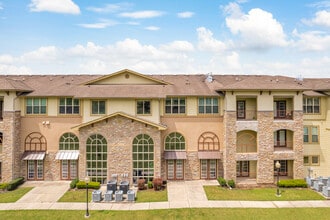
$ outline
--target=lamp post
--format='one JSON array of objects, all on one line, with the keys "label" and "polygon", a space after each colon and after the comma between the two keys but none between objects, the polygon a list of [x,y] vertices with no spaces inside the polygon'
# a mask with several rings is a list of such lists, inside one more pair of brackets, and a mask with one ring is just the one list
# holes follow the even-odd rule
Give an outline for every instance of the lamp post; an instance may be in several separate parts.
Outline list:
[{"label": "lamp post", "polygon": [[88,173],[85,178],[86,188],[86,211],[85,218],[89,218],[90,214],[89,216],[88,201],[88,184],[90,180],[89,175],[88,177]]},{"label": "lamp post", "polygon": [[279,173],[281,165],[279,161],[278,160],[275,164],[275,166],[277,170],[277,192],[276,196],[280,197],[281,196],[279,188]]}]

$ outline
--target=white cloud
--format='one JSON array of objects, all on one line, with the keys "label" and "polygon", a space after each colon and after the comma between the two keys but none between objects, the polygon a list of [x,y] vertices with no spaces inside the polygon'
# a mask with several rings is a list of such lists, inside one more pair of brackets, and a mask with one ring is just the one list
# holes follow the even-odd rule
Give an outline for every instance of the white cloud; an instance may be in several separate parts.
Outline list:
[{"label": "white cloud", "polygon": [[87,11],[88,10],[99,13],[112,13],[120,11],[126,10],[132,7],[133,4],[129,3],[122,2],[124,3],[108,4],[107,4],[103,7],[87,7]]},{"label": "white cloud", "polygon": [[77,24],[80,26],[86,28],[96,29],[100,29],[107,28],[107,27],[116,25],[119,24],[115,21],[103,19],[101,19],[100,22],[85,24]]},{"label": "white cloud", "polygon": [[180,18],[191,18],[194,14],[194,12],[186,11],[185,12],[181,12],[176,15]]},{"label": "white cloud", "polygon": [[144,11],[128,12],[120,13],[119,16],[124,17],[126,17],[134,19],[140,19],[149,18],[160,17],[164,15],[164,12],[151,10],[146,10]]},{"label": "white cloud", "polygon": [[149,26],[144,28],[147,30],[154,31],[158,31],[160,28],[156,26]]},{"label": "white cloud", "polygon": [[226,48],[226,44],[221,41],[217,40],[214,38],[213,37],[213,33],[209,30],[204,27],[199,27],[198,29],[197,27],[198,40],[199,40],[198,44],[198,48],[201,50],[205,51],[220,52],[224,51]]},{"label": "white cloud", "polygon": [[80,10],[79,6],[75,4],[72,0],[32,0],[30,4],[29,5],[30,11],[36,12],[40,12],[45,11],[59,13],[76,14],[80,14]]},{"label": "white cloud", "polygon": [[303,18],[302,22],[308,25],[315,25],[327,27],[330,27],[330,11],[327,11],[323,10],[315,13],[315,17],[310,20],[304,19]]},{"label": "white cloud", "polygon": [[167,51],[171,51],[186,52],[190,52],[194,51],[194,47],[190,42],[186,41],[174,41],[172,42],[167,44],[161,45],[161,47],[160,48]]},{"label": "white cloud", "polygon": [[299,39],[292,45],[302,51],[325,51],[330,50],[330,35],[324,32],[316,31],[312,31],[301,33],[299,33],[296,29],[293,31],[293,35]]},{"label": "white cloud", "polygon": [[34,51],[29,52],[24,54],[21,58],[23,60],[30,60],[46,61],[50,61],[55,60],[60,57],[60,51],[54,46],[44,46],[46,47],[41,47]]},{"label": "white cloud", "polygon": [[0,63],[3,64],[10,64],[14,62],[14,57],[10,55],[6,54],[2,55],[0,55]]},{"label": "white cloud", "polygon": [[272,14],[268,12],[258,8],[251,9],[247,14],[242,13],[239,5],[235,3],[231,3],[224,8],[224,12],[230,15],[226,19],[226,26],[230,29],[231,33],[240,37],[241,39],[238,40],[237,44],[244,48],[261,49],[266,49],[277,46],[283,47],[288,45],[288,42],[286,40],[286,36],[283,30],[282,26],[277,20],[273,18]]}]

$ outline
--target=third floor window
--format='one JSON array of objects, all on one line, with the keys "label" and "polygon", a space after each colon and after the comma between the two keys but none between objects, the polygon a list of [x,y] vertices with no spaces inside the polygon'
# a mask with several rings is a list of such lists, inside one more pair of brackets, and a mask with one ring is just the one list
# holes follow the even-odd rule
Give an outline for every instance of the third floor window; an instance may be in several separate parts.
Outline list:
[{"label": "third floor window", "polygon": [[26,114],[46,114],[47,112],[47,99],[45,98],[27,98],[26,101]]},{"label": "third floor window", "polygon": [[106,112],[106,101],[104,100],[93,100],[92,103],[92,114],[105,114]]},{"label": "third floor window", "polygon": [[186,108],[186,102],[185,98],[177,97],[173,97],[171,98],[167,98],[165,101],[165,113],[168,114],[185,114]]},{"label": "third floor window", "polygon": [[304,98],[303,101],[303,112],[306,113],[312,114],[316,114],[320,113],[320,99],[317,97],[307,97],[309,98]]},{"label": "third floor window", "polygon": [[212,98],[200,97],[198,100],[198,110],[199,114],[218,114],[219,112],[219,106],[218,99],[216,98]]},{"label": "third floor window", "polygon": [[80,112],[80,106],[79,99],[67,98],[60,98],[59,109],[59,113],[62,114],[79,114]]}]

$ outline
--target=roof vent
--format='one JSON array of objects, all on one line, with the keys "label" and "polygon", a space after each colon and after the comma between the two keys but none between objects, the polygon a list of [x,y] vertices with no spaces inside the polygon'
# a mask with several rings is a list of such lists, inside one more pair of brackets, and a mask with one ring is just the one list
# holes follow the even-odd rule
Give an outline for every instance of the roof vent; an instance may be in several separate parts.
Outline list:
[{"label": "roof vent", "polygon": [[211,83],[213,81],[213,77],[212,72],[208,72],[210,73],[207,73],[207,77],[206,78],[207,82]]}]

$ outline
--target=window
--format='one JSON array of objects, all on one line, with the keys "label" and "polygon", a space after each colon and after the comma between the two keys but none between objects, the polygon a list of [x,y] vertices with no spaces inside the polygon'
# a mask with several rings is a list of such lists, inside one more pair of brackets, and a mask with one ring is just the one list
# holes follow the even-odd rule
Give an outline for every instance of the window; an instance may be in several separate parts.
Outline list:
[{"label": "window", "polygon": [[185,98],[171,97],[173,98],[167,98],[165,101],[165,113],[168,114],[184,114],[185,112],[186,107],[186,103]]},{"label": "window", "polygon": [[205,132],[199,137],[198,142],[198,150],[201,151],[217,151],[220,149],[220,145],[218,137],[214,133],[210,132]]},{"label": "window", "polygon": [[308,97],[310,98],[304,98],[303,101],[303,112],[305,113],[316,114],[320,113],[320,99],[317,97],[313,97],[315,98]]},{"label": "window", "polygon": [[25,151],[37,151],[35,152],[42,151],[46,151],[47,149],[47,143],[46,139],[41,133],[37,132],[31,132],[25,139]]},{"label": "window", "polygon": [[136,183],[138,179],[142,178],[146,180],[146,182],[151,181],[153,181],[152,180],[154,176],[154,143],[152,139],[149,135],[144,134],[140,134],[135,137],[133,141],[133,182]]},{"label": "window", "polygon": [[286,147],[286,130],[278,130],[274,132],[274,146],[277,147]]},{"label": "window", "polygon": [[198,99],[198,110],[200,114],[215,114],[219,113],[219,107],[218,98],[207,98],[203,97]]},{"label": "window", "polygon": [[3,134],[4,133],[0,132],[0,153],[2,153],[3,149]]},{"label": "window", "polygon": [[104,100],[92,100],[92,114],[105,114],[106,112],[106,101]]},{"label": "window", "polygon": [[[280,166],[281,164],[279,171],[279,175],[282,176],[287,176],[288,174],[288,161],[286,160],[279,160]],[[277,175],[278,171],[278,169],[276,167],[276,162],[278,161],[274,161],[274,175]]]},{"label": "window", "polygon": [[27,98],[26,101],[26,114],[46,114],[47,104],[47,99],[45,98]]},{"label": "window", "polygon": [[79,142],[78,138],[75,134],[71,133],[66,133],[62,135],[59,142],[59,150],[79,150]]},{"label": "window", "polygon": [[60,114],[79,114],[80,110],[79,100],[78,99],[68,98],[60,98],[59,111]]},{"label": "window", "polygon": [[0,120],[3,120],[3,99],[0,99]]},{"label": "window", "polygon": [[181,150],[185,150],[185,139],[180,133],[174,132],[168,135],[165,140],[165,150],[176,150],[180,151]]},{"label": "window", "polygon": [[95,134],[90,136],[87,140],[86,145],[86,153],[87,169],[87,173],[90,177],[92,181],[99,182],[102,184],[106,183],[107,177],[107,142],[105,138],[101,135],[99,134]]},{"label": "window", "polygon": [[138,100],[137,103],[137,114],[145,114],[143,115],[151,114],[151,104],[149,100]]},{"label": "window", "polygon": [[304,165],[305,165],[309,166],[307,165],[315,166],[320,165],[320,163],[319,156],[317,155],[307,155],[309,156],[304,156]]},{"label": "window", "polygon": [[304,143],[311,143],[309,144],[317,143],[319,142],[318,127],[316,126],[304,126],[304,134],[303,139]]}]

